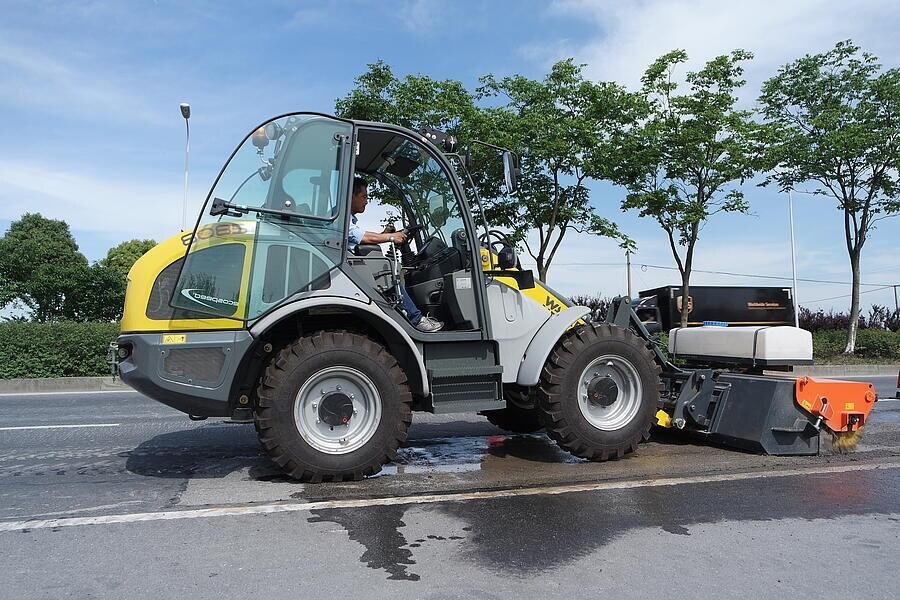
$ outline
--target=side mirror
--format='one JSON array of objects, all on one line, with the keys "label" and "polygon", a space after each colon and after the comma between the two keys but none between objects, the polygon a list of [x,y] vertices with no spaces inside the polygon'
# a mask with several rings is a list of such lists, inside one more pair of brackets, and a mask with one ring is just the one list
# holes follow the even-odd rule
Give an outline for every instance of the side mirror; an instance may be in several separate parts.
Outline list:
[{"label": "side mirror", "polygon": [[513,247],[504,245],[498,253],[498,265],[501,270],[516,268],[517,260],[515,250]]},{"label": "side mirror", "polygon": [[432,221],[435,226],[439,228],[443,227],[446,223],[450,216],[450,212],[447,208],[443,206],[439,206],[434,209],[431,214]]},{"label": "side mirror", "polygon": [[505,184],[507,188],[507,192],[512,195],[518,191],[518,178],[520,171],[517,158],[515,154],[508,150],[504,150],[502,156]]}]

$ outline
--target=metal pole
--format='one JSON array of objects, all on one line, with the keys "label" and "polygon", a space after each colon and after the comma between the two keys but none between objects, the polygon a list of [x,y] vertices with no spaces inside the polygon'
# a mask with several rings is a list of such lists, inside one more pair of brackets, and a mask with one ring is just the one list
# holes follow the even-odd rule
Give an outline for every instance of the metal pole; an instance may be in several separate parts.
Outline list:
[{"label": "metal pole", "polygon": [[627,294],[629,298],[632,298],[632,281],[631,270],[630,251],[626,251],[626,261],[627,283]]},{"label": "metal pole", "polygon": [[896,311],[900,312],[900,304],[898,304],[898,290],[897,292],[899,286],[894,284],[893,288],[895,299],[895,311]]},{"label": "metal pole", "polygon": [[189,178],[189,158],[190,136],[189,118],[185,118],[186,130],[185,164],[184,167],[184,184],[183,207],[182,231],[186,230],[187,226],[187,202]]},{"label": "metal pole", "polygon": [[790,228],[791,250],[792,282],[793,287],[792,292],[794,303],[794,323],[795,327],[799,327],[799,304],[797,294],[797,282],[795,241],[794,232],[794,223],[793,208],[792,191],[788,188],[789,204]]}]

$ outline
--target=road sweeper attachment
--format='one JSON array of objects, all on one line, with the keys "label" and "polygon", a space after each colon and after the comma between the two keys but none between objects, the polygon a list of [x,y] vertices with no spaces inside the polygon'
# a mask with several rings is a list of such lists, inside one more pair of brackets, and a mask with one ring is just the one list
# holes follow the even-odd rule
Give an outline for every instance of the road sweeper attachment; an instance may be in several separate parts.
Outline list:
[{"label": "road sweeper attachment", "polygon": [[[814,379],[806,376],[764,375],[762,369],[812,363],[811,337],[808,332],[792,327],[725,327],[717,324],[699,328],[670,330],[667,358],[654,344],[657,359],[664,367],[661,375],[665,390],[661,396],[658,424],[696,434],[716,443],[774,455],[814,455],[820,451],[820,434],[823,429],[834,435],[833,449],[840,451],[852,450],[877,399],[873,385],[866,383]],[[611,306],[607,320],[620,326],[629,326],[647,340],[652,338],[624,298]]]}]

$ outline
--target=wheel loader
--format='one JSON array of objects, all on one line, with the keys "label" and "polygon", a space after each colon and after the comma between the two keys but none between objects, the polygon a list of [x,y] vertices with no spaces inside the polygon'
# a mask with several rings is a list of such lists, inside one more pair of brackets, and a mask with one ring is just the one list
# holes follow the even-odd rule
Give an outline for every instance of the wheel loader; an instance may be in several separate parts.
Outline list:
[{"label": "wheel loader", "polygon": [[[667,355],[638,320],[627,297],[618,299],[604,316],[579,307],[522,268],[506,236],[474,218],[472,208],[479,201],[467,169],[470,155],[459,153],[455,138],[435,130],[416,132],[396,125],[343,119],[316,113],[291,113],[255,126],[231,155],[212,186],[194,228],[162,242],[137,261],[129,274],[121,332],[113,350],[118,375],[133,388],[194,418],[223,417],[254,423],[264,450],[292,478],[310,482],[353,480],[376,474],[405,441],[413,412],[480,412],[499,427],[516,433],[543,430],[563,448],[578,457],[600,461],[621,458],[650,437],[653,426],[676,428],[719,443],[775,454],[816,454],[822,430],[853,437],[864,424],[876,398],[869,384],[765,376],[761,370],[812,361],[808,333],[794,328],[704,327],[671,331]],[[398,209],[409,241],[384,253],[378,245],[348,246],[352,182],[358,175],[377,185],[384,199]],[[413,327],[401,310],[405,292],[424,313],[444,321],[444,330],[426,333]],[[508,193],[517,190],[518,159],[514,152],[498,147]]]}]

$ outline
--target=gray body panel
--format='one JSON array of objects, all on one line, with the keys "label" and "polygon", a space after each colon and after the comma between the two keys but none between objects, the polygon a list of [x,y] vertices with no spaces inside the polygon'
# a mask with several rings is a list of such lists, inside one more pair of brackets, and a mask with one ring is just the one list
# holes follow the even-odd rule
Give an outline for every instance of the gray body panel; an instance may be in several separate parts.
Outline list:
[{"label": "gray body panel", "polygon": [[498,344],[500,363],[503,368],[503,383],[515,383],[525,354],[535,335],[551,317],[551,313],[532,299],[507,285],[496,281],[491,281],[487,287],[488,307],[492,317],[493,337]]},{"label": "gray body panel", "polygon": [[[128,345],[132,348],[130,355],[119,363],[118,372],[123,381],[135,389],[165,404],[192,415],[213,416],[230,416],[229,399],[232,384],[241,359],[254,343],[251,334],[245,330],[202,332],[184,332],[185,343],[162,344],[163,334],[156,333],[134,334],[123,334],[117,339],[120,346]],[[210,370],[211,359],[216,368]]]},{"label": "gray body panel", "polygon": [[523,359],[517,373],[516,384],[523,386],[532,386],[538,383],[541,371],[552,349],[570,326],[577,321],[591,314],[590,308],[583,306],[574,306],[563,310],[549,318],[535,335],[528,346]]}]

